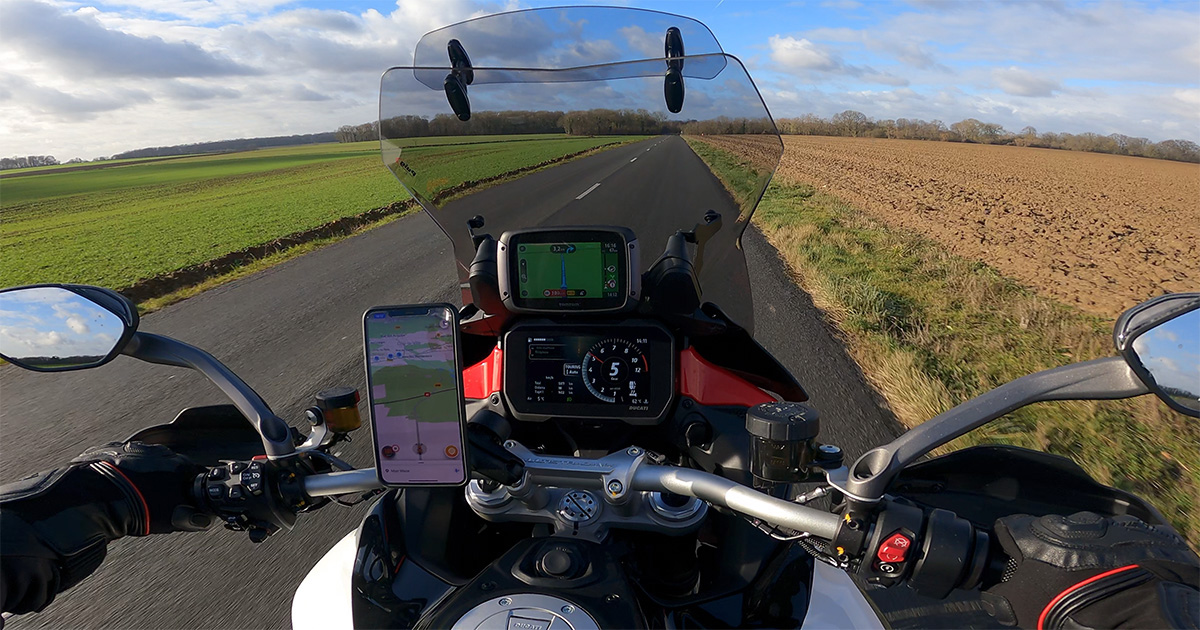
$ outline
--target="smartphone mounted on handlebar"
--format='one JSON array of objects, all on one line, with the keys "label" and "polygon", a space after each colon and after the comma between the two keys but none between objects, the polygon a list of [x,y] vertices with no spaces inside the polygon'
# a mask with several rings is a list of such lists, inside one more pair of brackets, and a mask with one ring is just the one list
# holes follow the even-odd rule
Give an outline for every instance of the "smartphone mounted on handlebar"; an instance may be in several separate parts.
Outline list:
[{"label": "smartphone mounted on handlebar", "polygon": [[406,305],[369,308],[364,315],[365,360],[376,473],[381,483],[388,486],[462,486],[469,480],[465,460],[465,413],[459,354],[458,311],[449,304]]}]

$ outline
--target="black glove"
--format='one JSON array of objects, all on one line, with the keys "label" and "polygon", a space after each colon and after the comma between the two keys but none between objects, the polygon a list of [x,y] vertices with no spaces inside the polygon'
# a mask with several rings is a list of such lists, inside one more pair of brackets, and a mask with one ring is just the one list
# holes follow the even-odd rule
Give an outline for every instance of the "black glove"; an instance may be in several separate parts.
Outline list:
[{"label": "black glove", "polygon": [[117,442],[87,450],[72,462],[78,464],[86,464],[121,488],[132,507],[127,535],[137,536],[200,529],[208,526],[209,519],[197,520],[192,490],[195,478],[206,470],[165,446],[138,442]]},{"label": "black glove", "polygon": [[1105,518],[1087,511],[1068,516],[1050,515],[1039,517],[1016,515],[996,520],[995,536],[1010,560],[1001,582],[984,590],[983,601],[1000,623],[1030,628],[1198,628],[1200,616],[1200,560],[1181,537],[1165,526],[1150,526],[1132,517]]},{"label": "black glove", "polygon": [[197,509],[191,494],[194,480],[204,469],[163,446],[132,443],[114,443],[90,450],[74,460],[70,466],[38,474],[0,488],[0,606],[4,612],[21,613],[42,610],[55,596],[93,572],[105,557],[107,543],[120,537],[205,529],[214,519]]}]

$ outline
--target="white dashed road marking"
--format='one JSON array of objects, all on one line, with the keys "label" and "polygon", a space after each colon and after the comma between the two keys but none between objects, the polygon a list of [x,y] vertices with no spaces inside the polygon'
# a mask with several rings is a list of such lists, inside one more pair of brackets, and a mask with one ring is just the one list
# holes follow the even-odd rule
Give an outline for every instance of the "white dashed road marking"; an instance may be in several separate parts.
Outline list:
[{"label": "white dashed road marking", "polygon": [[575,198],[577,200],[581,200],[600,185],[600,183],[596,183]]}]

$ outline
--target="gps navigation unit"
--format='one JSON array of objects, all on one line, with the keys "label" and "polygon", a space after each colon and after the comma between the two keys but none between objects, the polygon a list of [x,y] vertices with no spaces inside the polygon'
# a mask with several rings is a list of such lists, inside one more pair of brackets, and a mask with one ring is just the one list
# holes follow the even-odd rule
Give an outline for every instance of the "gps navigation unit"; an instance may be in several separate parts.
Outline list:
[{"label": "gps navigation unit", "polygon": [[544,228],[507,232],[501,237],[497,256],[500,273],[499,285],[506,308],[514,312],[620,312],[637,304],[640,272],[636,257],[637,249],[636,240],[632,232],[623,228],[589,228],[566,229]]},{"label": "gps navigation unit", "polygon": [[378,478],[383,484],[404,486],[461,485],[468,479],[464,459],[465,416],[458,351],[458,325],[456,308],[446,304],[380,307],[368,310],[364,317],[365,353],[370,413]]}]

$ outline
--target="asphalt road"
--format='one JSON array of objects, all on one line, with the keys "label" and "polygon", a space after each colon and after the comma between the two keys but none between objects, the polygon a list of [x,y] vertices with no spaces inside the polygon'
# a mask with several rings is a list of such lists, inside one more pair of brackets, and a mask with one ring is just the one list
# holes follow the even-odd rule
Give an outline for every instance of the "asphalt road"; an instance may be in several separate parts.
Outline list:
[{"label": "asphalt road", "polygon": [[[140,329],[177,338],[209,350],[258,390],[280,415],[297,425],[316,390],[343,383],[364,389],[360,324],[361,313],[372,305],[458,300],[460,294],[451,243],[427,216],[414,215],[207,292],[145,317]],[[46,612],[10,620],[10,628],[256,628],[289,626],[291,597],[306,573],[335,542],[357,525],[364,509],[329,506],[300,520],[296,529],[255,546],[243,535],[216,528],[208,532],[125,539],[110,545],[108,559],[91,578],[61,596]],[[40,374],[0,366],[0,479],[9,480],[62,463],[90,446],[128,436],[144,426],[170,420],[182,407],[225,402],[218,390],[196,373],[119,358],[101,369],[61,374]],[[822,416],[823,441],[840,444],[852,457],[896,434],[897,429],[807,295],[795,287],[776,251],[752,228],[743,240],[753,294],[756,337],[788,367],[806,387]],[[639,181],[622,148],[539,172],[564,176],[563,185],[520,196],[527,201],[542,199],[569,184],[573,197],[594,183],[602,183],[583,199]],[[621,208],[622,215],[597,216],[589,222],[617,222],[626,215],[631,226],[653,222],[656,229],[690,227],[695,219]],[[342,455],[358,467],[372,466],[368,437],[364,433]],[[679,170],[683,155],[663,155],[662,167]],[[597,195],[596,208],[613,201]],[[507,184],[484,192],[496,196]],[[609,162],[618,169],[603,173]]]},{"label": "asphalt road", "polygon": [[535,226],[574,226],[602,224],[630,227],[638,237],[642,270],[649,267],[665,247],[668,237],[680,229],[691,229],[710,209],[722,214],[725,227],[705,245],[701,279],[708,300],[720,304],[733,319],[746,326],[752,317],[748,288],[750,284],[743,256],[737,249],[734,223],[740,211],[719,182],[680,136],[657,136],[524,176],[520,180],[484,190],[446,205],[438,213],[438,219],[453,239],[460,264],[469,265],[474,250],[465,227],[468,219],[478,214],[486,218],[485,230],[498,238],[506,230]]}]

